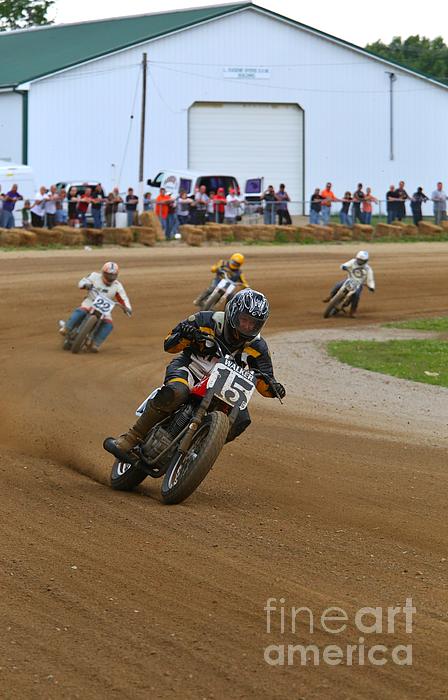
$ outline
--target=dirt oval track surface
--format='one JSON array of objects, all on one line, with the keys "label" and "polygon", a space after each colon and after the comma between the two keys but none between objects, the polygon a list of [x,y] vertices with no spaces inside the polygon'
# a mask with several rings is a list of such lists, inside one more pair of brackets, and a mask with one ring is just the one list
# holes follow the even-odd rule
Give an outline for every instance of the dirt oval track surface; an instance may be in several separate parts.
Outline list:
[{"label": "dirt oval track surface", "polygon": [[[437,700],[448,697],[447,493],[447,454],[438,442],[419,444],[418,433],[409,436],[413,446],[392,440],[394,415],[382,431],[371,429],[366,396],[364,430],[353,433],[346,422],[307,415],[300,403],[300,392],[289,394],[284,405],[257,397],[252,401],[252,426],[238,441],[226,447],[207,480],[185,505],[168,508],[159,503],[159,483],[147,481],[138,494],[118,494],[107,486],[111,461],[100,446],[105,435],[121,433],[132,421],[135,407],[160,380],[168,357],[162,350],[162,339],[177,321],[191,313],[191,300],[209,280],[208,266],[230,248],[176,249],[9,253],[0,255],[1,411],[0,517],[1,521],[0,698],[253,699],[319,700],[421,698]],[[323,321],[321,299],[339,275],[338,265],[356,252],[352,246],[247,248],[247,275],[252,285],[269,295],[273,312],[265,337],[280,331],[324,327],[344,320]],[[447,245],[372,245],[378,292],[362,296],[359,324],[414,316],[446,314]],[[131,320],[115,312],[115,330],[98,356],[63,353],[55,324],[80,302],[77,280],[111,258],[117,260],[136,313]],[[263,660],[264,649],[270,644],[356,645],[360,639],[388,647],[385,665],[360,664],[355,652],[353,665],[301,664],[270,666]],[[387,633],[386,612],[382,633],[361,635],[353,617],[362,606],[403,606],[410,597],[417,610],[411,635],[406,633],[403,614],[397,615],[394,633]],[[323,630],[319,617],[331,605],[344,609],[349,617],[345,630],[333,635]],[[266,632],[266,599],[284,599],[287,621],[282,635],[279,612],[273,613],[271,633]],[[413,666],[398,666],[389,651],[400,644],[413,645]],[[315,616],[312,634],[305,613],[298,617],[296,633],[291,632],[290,607],[308,607]],[[300,365],[277,366],[277,377],[288,386],[288,374],[300,378]]]}]

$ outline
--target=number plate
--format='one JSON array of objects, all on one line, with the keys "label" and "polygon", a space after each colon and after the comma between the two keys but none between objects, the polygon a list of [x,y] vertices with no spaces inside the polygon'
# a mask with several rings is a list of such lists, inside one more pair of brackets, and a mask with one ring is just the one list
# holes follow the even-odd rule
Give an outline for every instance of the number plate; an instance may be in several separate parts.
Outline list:
[{"label": "number plate", "polygon": [[92,304],[93,308],[99,311],[103,314],[107,314],[111,312],[115,304],[115,302],[108,298],[99,294],[95,298]]},{"label": "number plate", "polygon": [[254,372],[240,368],[234,361],[227,357],[215,365],[208,381],[208,388],[212,387],[216,396],[226,403],[232,406],[237,406],[241,410],[246,408],[251,398],[255,388],[254,377]]}]

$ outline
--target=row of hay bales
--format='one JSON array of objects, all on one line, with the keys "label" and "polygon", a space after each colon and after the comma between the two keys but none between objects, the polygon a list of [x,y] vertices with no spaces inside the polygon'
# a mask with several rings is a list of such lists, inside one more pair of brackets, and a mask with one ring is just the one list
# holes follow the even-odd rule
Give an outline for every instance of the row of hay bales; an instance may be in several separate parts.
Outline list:
[{"label": "row of hay bales", "polygon": [[403,238],[436,239],[448,234],[448,221],[444,222],[439,226],[421,221],[418,226],[401,222],[396,222],[392,225],[384,224],[378,224],[374,227],[369,225],[357,224],[352,227],[347,227],[340,224],[332,224],[327,226],[309,225],[296,227],[292,226],[260,225],[255,226],[207,224],[203,226],[184,225],[180,228],[182,239],[190,246],[200,246],[207,242],[243,241],[290,242],[302,243],[328,241],[367,241],[379,239],[398,240]]},{"label": "row of hay bales", "polygon": [[73,246],[113,244],[127,247],[134,243],[138,243],[148,246],[154,246],[157,240],[164,240],[164,234],[159,219],[152,212],[146,212],[141,215],[141,226],[133,226],[128,228],[79,229],[68,226],[58,226],[50,230],[43,228],[17,229],[0,229],[0,246],[21,247],[27,247],[39,245],[48,246],[54,245]]}]

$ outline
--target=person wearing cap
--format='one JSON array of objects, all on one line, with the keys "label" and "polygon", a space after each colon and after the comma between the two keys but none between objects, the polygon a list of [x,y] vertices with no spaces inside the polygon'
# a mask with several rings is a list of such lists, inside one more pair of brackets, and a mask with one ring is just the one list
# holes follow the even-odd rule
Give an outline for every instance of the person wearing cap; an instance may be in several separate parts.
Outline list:
[{"label": "person wearing cap", "polygon": [[219,187],[216,194],[212,197],[214,210],[214,216],[213,221],[222,224],[224,221],[225,210],[226,200],[225,191],[223,187]]},{"label": "person wearing cap", "polygon": [[235,253],[227,260],[221,259],[211,267],[211,272],[215,274],[215,277],[210,286],[193,302],[196,306],[200,306],[213,291],[219,282],[224,278],[226,278],[240,286],[240,289],[248,287],[248,283],[241,269],[245,259],[244,255],[239,253]]}]

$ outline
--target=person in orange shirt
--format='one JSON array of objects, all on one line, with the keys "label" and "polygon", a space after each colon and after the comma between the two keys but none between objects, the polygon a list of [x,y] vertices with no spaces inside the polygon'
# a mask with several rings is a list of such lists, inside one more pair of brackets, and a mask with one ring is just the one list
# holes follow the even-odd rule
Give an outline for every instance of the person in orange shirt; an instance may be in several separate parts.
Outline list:
[{"label": "person in orange shirt", "polygon": [[167,240],[169,239],[168,220],[168,216],[170,209],[170,203],[172,199],[171,195],[166,193],[166,191],[164,188],[160,188],[160,193],[156,199],[156,203],[155,212],[158,217]]},{"label": "person in orange shirt", "polygon": [[327,225],[330,220],[331,210],[331,206],[332,202],[341,202],[341,200],[336,197],[332,190],[332,182],[327,182],[325,189],[322,190],[320,194],[323,199],[322,204],[322,208],[321,212],[322,216],[322,221],[323,225]]}]

